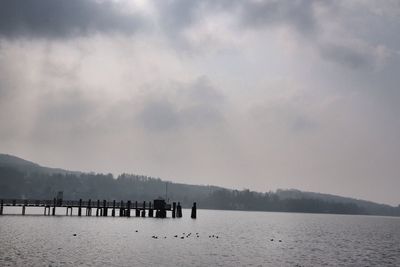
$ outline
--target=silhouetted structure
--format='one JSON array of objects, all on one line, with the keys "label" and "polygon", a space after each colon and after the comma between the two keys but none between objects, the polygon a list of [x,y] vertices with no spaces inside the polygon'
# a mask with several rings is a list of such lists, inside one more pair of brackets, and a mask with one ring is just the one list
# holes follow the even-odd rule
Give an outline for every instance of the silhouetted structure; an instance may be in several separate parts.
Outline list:
[{"label": "silhouetted structure", "polygon": [[196,219],[197,215],[197,211],[196,202],[194,202],[193,205],[191,212],[191,217],[192,219]]},{"label": "silhouetted structure", "polygon": [[173,202],[172,214],[172,218],[175,218],[176,216],[176,202]]},{"label": "silhouetted structure", "polygon": [[[82,208],[86,208],[86,216],[92,216],[92,202],[90,198],[88,201],[82,201],[82,198],[77,201],[66,201],[59,198],[55,198],[52,200],[4,199],[0,199],[0,215],[3,215],[4,210],[4,206],[22,206],[22,215],[25,215],[26,211],[26,207],[44,207],[44,215],[50,215],[50,209],[53,216],[56,215],[56,207],[62,207],[66,208],[66,215],[73,215],[73,209],[77,207],[78,211],[77,216],[82,216]],[[146,210],[148,210],[148,217],[154,217],[153,211],[156,210],[156,218],[167,218],[167,211],[171,211],[174,218],[175,216],[171,204],[166,203],[164,199],[155,199],[153,206],[151,201],[146,206],[146,201],[140,206],[137,201],[135,203],[136,217],[146,217]],[[130,200],[126,202],[123,201],[117,202],[114,199],[111,203],[105,200],[101,201],[97,199],[96,208],[96,216],[101,216],[108,217],[108,209],[112,209],[111,216],[115,216],[115,212],[116,208],[119,208],[119,216],[124,217],[130,217],[131,211],[133,208]],[[178,217],[182,217],[182,212],[179,202],[178,205]],[[175,201],[174,206],[175,208]]]},{"label": "silhouetted structure", "polygon": [[180,202],[178,202],[177,209],[177,216],[175,217],[180,218],[182,217],[182,208],[180,204]]},{"label": "silhouetted structure", "polygon": [[164,199],[156,199],[158,200],[154,200],[154,208],[156,211],[156,217],[159,218],[166,218],[166,212],[167,210],[171,210],[171,205],[166,203]]}]

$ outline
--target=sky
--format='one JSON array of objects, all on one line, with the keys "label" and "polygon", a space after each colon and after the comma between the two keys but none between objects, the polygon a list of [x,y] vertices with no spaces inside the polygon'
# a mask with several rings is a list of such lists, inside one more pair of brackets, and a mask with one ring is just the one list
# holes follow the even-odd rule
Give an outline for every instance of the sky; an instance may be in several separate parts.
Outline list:
[{"label": "sky", "polygon": [[288,188],[342,195],[396,205],[400,203],[400,0],[340,0],[336,1],[300,0],[205,0],[201,1],[171,0],[160,1],[130,0],[111,1],[87,0],[1,0],[0,5],[0,153],[12,154],[48,166],[76,170],[118,174],[125,173],[142,174],[178,182],[216,185],[240,189],[246,188],[262,192]]}]

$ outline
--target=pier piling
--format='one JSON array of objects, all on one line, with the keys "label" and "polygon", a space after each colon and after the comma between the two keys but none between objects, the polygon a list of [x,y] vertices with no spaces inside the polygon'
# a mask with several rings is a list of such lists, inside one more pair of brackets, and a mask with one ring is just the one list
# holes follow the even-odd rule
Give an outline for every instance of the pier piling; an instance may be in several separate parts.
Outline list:
[{"label": "pier piling", "polygon": [[152,207],[152,203],[150,200],[149,205],[149,214],[148,215],[149,217],[153,217],[154,216],[153,211],[154,213],[154,209]]},{"label": "pier piling", "polygon": [[92,214],[91,199],[88,200],[88,205],[86,209],[86,216],[91,216]]},{"label": "pier piling", "polygon": [[131,201],[128,201],[127,205],[126,216],[129,217],[130,217],[131,207]]},{"label": "pier piling", "polygon": [[116,203],[114,199],[113,202],[113,206],[112,213],[112,217],[116,216],[115,215],[115,205]]},{"label": "pier piling", "polygon": [[79,216],[81,216],[82,208],[82,199],[79,199],[78,215]]},{"label": "pier piling", "polygon": [[101,201],[97,200],[96,216],[99,216],[100,206],[100,202]]},{"label": "pier piling", "polygon": [[55,216],[56,208],[56,198],[53,199],[53,204],[52,215]]},{"label": "pier piling", "polygon": [[124,202],[122,200],[120,203],[120,208],[119,215],[120,217],[124,216],[124,211],[123,206]]},{"label": "pier piling", "polygon": [[176,216],[176,202],[173,202],[172,214],[172,218],[175,218]]},{"label": "pier piling", "polygon": [[191,212],[191,217],[192,219],[196,219],[197,215],[197,211],[196,202],[194,202],[193,205]]},{"label": "pier piling", "polygon": [[177,207],[177,212],[176,216],[177,218],[181,218],[182,216],[182,206],[181,208],[180,202],[178,202]]},{"label": "pier piling", "polygon": [[143,202],[143,207],[141,215],[141,217],[145,217],[146,212],[145,214],[146,205],[146,201]]},{"label": "pier piling", "polygon": [[140,217],[140,210],[139,210],[137,201],[135,201],[135,215],[136,217]]},{"label": "pier piling", "polygon": [[105,200],[103,200],[103,216],[107,217],[108,209],[107,201]]}]

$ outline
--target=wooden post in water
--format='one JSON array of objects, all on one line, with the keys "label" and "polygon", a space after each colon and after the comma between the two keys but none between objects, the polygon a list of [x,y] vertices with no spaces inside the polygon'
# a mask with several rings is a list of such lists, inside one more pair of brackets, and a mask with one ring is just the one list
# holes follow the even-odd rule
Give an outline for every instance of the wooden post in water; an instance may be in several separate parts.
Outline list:
[{"label": "wooden post in water", "polygon": [[145,217],[146,213],[145,211],[146,207],[146,201],[143,202],[143,207],[141,217]]},{"label": "wooden post in water", "polygon": [[107,217],[108,209],[107,201],[105,200],[103,200],[103,216]]},{"label": "wooden post in water", "polygon": [[152,203],[150,200],[149,205],[149,212],[148,216],[151,217],[153,217],[154,216],[153,211],[154,211],[152,207]]},{"label": "wooden post in water", "polygon": [[137,201],[135,201],[135,215],[136,217],[140,217],[140,210],[139,210]]},{"label": "wooden post in water", "polygon": [[123,205],[124,204],[122,200],[120,203],[120,210],[119,215],[120,217],[124,216],[124,212]]},{"label": "wooden post in water", "polygon": [[26,206],[27,205],[23,204],[22,209],[22,215],[25,215],[25,210]]},{"label": "wooden post in water", "polygon": [[176,213],[177,216],[175,217],[180,218],[182,217],[182,209],[180,203],[181,202],[178,202],[177,207],[177,215]]},{"label": "wooden post in water", "polygon": [[86,216],[91,216],[91,210],[92,212],[91,203],[91,198],[90,200],[89,198],[88,203],[86,210]]},{"label": "wooden post in water", "polygon": [[166,218],[166,209],[164,208],[165,209],[161,209],[160,212],[160,217],[162,218]]},{"label": "wooden post in water", "polygon": [[126,217],[130,217],[131,207],[131,201],[129,200],[127,204],[126,215]]},{"label": "wooden post in water", "polygon": [[82,206],[82,199],[79,199],[78,215],[79,216],[81,216]]},{"label": "wooden post in water", "polygon": [[193,205],[191,213],[191,217],[192,219],[196,219],[197,215],[197,211],[196,202],[194,202]]},{"label": "wooden post in water", "polygon": [[53,199],[53,204],[52,215],[54,216],[55,215],[56,207],[56,198]]},{"label": "wooden post in water", "polygon": [[100,205],[100,201],[98,199],[97,201],[96,215],[97,216],[99,216]]},{"label": "wooden post in water", "polygon": [[115,215],[115,205],[116,203],[114,199],[113,202],[113,206],[112,213],[112,217],[116,216]]},{"label": "wooden post in water", "polygon": [[0,215],[3,215],[3,200],[1,200],[0,203]]},{"label": "wooden post in water", "polygon": [[173,202],[172,217],[173,218],[177,217],[176,216],[176,202]]}]

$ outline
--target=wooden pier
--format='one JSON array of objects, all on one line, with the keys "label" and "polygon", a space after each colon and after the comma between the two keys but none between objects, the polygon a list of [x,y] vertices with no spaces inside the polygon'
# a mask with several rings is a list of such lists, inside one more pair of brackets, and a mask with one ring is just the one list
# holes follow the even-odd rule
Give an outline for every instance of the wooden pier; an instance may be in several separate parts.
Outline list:
[{"label": "wooden pier", "polygon": [[[52,200],[42,200],[20,199],[0,199],[0,215],[3,215],[4,211],[4,207],[17,206],[22,207],[22,215],[25,215],[27,207],[43,208],[45,216],[56,215],[56,209],[61,207],[66,208],[66,215],[72,216],[73,212],[73,209],[77,210],[77,216],[82,216],[82,211],[84,208],[86,216],[92,216],[92,211],[95,210],[95,216],[101,216],[105,217],[109,215],[113,217],[117,216],[116,210],[118,210],[118,216],[123,217],[131,217],[134,213],[136,217],[146,217],[167,218],[167,212],[171,212],[171,218],[182,218],[182,208],[179,202],[173,202],[172,205],[167,203],[162,199],[157,199],[152,202],[145,203],[146,201],[141,202],[123,201],[92,200],[84,201],[81,199],[77,201],[69,200],[64,200],[55,198]],[[193,216],[193,209],[197,209],[195,202],[192,211],[192,218],[197,216]],[[136,210],[133,214],[132,210]]]}]

